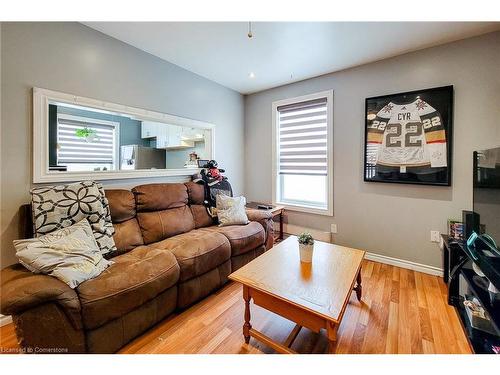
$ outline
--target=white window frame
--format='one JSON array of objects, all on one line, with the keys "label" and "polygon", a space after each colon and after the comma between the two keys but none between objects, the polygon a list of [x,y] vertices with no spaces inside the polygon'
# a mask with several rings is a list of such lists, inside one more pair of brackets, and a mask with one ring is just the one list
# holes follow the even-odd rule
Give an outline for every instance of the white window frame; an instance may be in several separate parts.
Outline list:
[{"label": "white window frame", "polygon": [[[81,116],[71,115],[63,113],[57,113],[57,125],[59,126],[59,118],[64,119],[82,122],[91,122],[97,124],[107,125],[114,128],[114,136],[113,159],[113,164],[114,170],[118,170],[120,165],[119,155],[120,139],[120,124],[121,123],[107,120],[95,119],[91,117],[87,117]],[[57,131],[59,131],[59,127],[58,126]]]},{"label": "white window frame", "polygon": [[[289,210],[324,215],[329,216],[333,216],[333,127],[333,90],[328,90],[307,95],[275,101],[272,104],[272,203],[276,205],[280,205]],[[320,208],[303,204],[293,204],[286,202],[281,202],[281,194],[282,188],[278,172],[279,168],[279,148],[277,143],[279,136],[278,107],[323,98],[327,98],[327,192],[327,208]]]}]

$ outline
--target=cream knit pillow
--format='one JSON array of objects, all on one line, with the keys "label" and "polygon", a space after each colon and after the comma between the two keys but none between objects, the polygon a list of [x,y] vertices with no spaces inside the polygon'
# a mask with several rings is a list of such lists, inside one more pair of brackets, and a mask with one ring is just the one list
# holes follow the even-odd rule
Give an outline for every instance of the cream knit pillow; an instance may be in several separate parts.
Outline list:
[{"label": "cream knit pillow", "polygon": [[216,195],[216,202],[217,214],[219,222],[219,226],[238,225],[247,224],[249,221],[245,210],[246,200],[244,196],[236,197],[230,197],[222,194]]},{"label": "cream knit pillow", "polygon": [[19,262],[32,272],[46,274],[57,278],[64,282],[72,288],[76,288],[82,282],[97,276],[113,262],[104,259],[98,246],[91,227],[87,220],[83,220],[69,227],[55,231],[37,238],[20,240],[15,240],[14,244]]}]

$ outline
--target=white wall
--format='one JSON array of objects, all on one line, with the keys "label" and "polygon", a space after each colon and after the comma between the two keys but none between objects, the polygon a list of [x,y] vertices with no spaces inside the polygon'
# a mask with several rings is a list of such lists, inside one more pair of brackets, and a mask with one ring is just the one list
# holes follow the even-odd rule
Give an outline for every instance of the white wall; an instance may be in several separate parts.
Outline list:
[{"label": "white wall", "polygon": [[[1,78],[2,129],[1,146],[1,235],[1,265],[5,266],[15,261],[12,240],[19,237],[19,223],[18,210],[21,205],[29,202],[29,190],[32,180],[31,164],[32,160],[32,109],[31,88],[35,86],[191,118],[216,124],[215,156],[221,166],[225,168],[236,193],[243,192],[244,118],[244,97],[238,93],[128,45],[78,23],[2,23],[1,28],[1,49],[2,55]],[[140,180],[114,181],[107,184],[117,187],[130,187],[140,183],[157,182],[161,179],[144,179]]]},{"label": "white wall", "polygon": [[[500,32],[482,36],[416,52],[249,95],[245,100],[245,161],[248,174],[245,183],[245,190],[248,200],[271,201],[271,105],[273,101],[330,89],[334,89],[334,217],[288,212],[289,223],[329,232],[331,223],[338,223],[338,233],[335,237],[335,242],[380,254],[433,266],[440,266],[440,253],[437,246],[430,242],[430,230],[445,232],[448,218],[461,218],[461,209],[470,209],[472,204],[472,150],[500,145]],[[454,85],[455,94],[453,167],[452,187],[441,187],[367,183],[363,182],[364,98],[375,96],[440,86]]]}]

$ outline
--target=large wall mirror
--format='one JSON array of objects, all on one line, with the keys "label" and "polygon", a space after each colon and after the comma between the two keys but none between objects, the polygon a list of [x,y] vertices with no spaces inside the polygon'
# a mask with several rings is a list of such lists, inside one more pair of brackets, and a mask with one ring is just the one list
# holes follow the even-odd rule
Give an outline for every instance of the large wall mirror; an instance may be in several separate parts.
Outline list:
[{"label": "large wall mirror", "polygon": [[44,89],[33,88],[34,117],[33,157],[34,173],[33,183],[91,179],[98,180],[166,176],[186,176],[195,173],[204,160],[212,159],[214,150],[214,125],[206,122],[126,106]]}]

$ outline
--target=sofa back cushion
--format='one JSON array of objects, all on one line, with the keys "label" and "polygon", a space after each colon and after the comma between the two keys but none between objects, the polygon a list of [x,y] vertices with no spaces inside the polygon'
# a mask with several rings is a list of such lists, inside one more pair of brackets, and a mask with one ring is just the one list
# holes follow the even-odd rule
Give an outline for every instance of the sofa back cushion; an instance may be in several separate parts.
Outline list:
[{"label": "sofa back cushion", "polygon": [[195,228],[195,224],[193,215],[188,205],[188,194],[186,185],[182,183],[164,183],[162,184],[150,184],[137,186],[131,190],[135,196],[138,222],[140,227],[145,244],[156,242],[173,236],[179,234],[187,232]]},{"label": "sofa back cushion", "polygon": [[186,183],[185,184],[188,194],[188,200],[190,204],[192,204],[203,205],[204,203],[205,196],[204,185],[200,184],[191,181]]},{"label": "sofa back cushion", "polygon": [[185,183],[188,193],[188,200],[193,217],[196,229],[203,227],[211,226],[215,224],[215,220],[209,215],[207,210],[204,204],[204,186],[193,182]]},{"label": "sofa back cushion", "polygon": [[105,190],[105,194],[108,199],[109,205],[110,205],[111,217],[113,223],[121,223],[136,217],[136,208],[134,195],[131,191],[123,189],[109,189]]},{"label": "sofa back cushion", "polygon": [[133,188],[132,191],[135,195],[137,211],[138,212],[158,211],[181,207],[187,205],[188,199],[187,187],[182,183],[159,183],[155,184],[150,184],[140,185]]},{"label": "sofa back cushion", "polygon": [[134,194],[130,190],[114,189],[104,191],[108,200],[111,213],[111,217],[115,231],[115,232],[113,237],[119,254],[130,251],[136,247],[144,244],[141,231],[137,220],[136,211],[136,206]]}]

